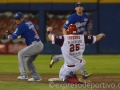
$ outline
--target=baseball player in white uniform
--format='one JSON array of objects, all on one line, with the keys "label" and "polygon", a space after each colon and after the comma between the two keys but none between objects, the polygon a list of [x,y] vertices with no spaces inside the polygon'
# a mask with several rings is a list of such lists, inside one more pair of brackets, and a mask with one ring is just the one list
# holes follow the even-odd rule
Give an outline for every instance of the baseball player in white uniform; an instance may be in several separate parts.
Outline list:
[{"label": "baseball player in white uniform", "polygon": [[[71,24],[76,24],[78,29],[78,34],[83,35],[81,34],[87,35],[91,35],[90,31],[91,29],[90,19],[88,15],[85,13],[83,13],[84,9],[84,4],[80,2],[76,2],[75,4],[75,8],[74,8],[76,12],[76,13],[71,14],[68,18],[63,26],[63,35],[66,35],[67,33],[68,26]],[[64,60],[62,53],[61,55],[52,55],[51,58],[49,65],[51,69],[52,67],[55,63],[56,63],[61,60]],[[86,79],[92,75],[92,74],[87,72],[84,67],[86,65],[86,61],[84,59],[84,66],[80,69],[80,73],[82,74],[83,79]]]},{"label": "baseball player in white uniform", "polygon": [[83,61],[83,53],[85,49],[85,44],[92,44],[96,42],[105,37],[105,34],[102,33],[97,35],[98,36],[92,36],[78,35],[77,32],[78,34],[78,29],[75,24],[70,24],[68,28],[67,33],[68,35],[59,36],[55,36],[51,34],[52,29],[53,29],[52,27],[48,27],[47,29],[48,37],[52,42],[52,44],[56,44],[61,46],[62,56],[63,54],[64,60],[64,64],[61,68],[59,74],[60,79],[62,79],[62,81],[63,81],[76,84],[81,83],[83,83],[78,80],[78,79],[76,75],[76,74],[81,68],[81,66],[82,68],[84,64]]}]

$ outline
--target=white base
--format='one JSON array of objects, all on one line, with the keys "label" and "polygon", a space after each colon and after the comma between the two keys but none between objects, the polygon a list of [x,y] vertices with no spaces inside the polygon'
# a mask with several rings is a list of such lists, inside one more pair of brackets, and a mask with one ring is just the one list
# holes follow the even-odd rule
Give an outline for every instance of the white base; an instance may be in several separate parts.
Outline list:
[{"label": "white base", "polygon": [[49,78],[48,81],[63,81],[59,78]]},{"label": "white base", "polygon": [[[59,78],[49,78],[48,81],[55,81],[53,82],[58,81],[63,81]],[[86,83],[92,83],[92,81],[90,80],[85,80],[81,78],[79,78],[79,81]]]}]

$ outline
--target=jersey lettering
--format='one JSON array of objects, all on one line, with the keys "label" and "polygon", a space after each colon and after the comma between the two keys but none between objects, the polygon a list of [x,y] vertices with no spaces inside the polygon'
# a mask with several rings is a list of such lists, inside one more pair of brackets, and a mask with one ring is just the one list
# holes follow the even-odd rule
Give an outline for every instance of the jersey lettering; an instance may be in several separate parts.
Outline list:
[{"label": "jersey lettering", "polygon": [[27,25],[29,29],[30,29],[34,28],[34,24],[33,26],[32,22],[26,22],[25,24]]},{"label": "jersey lettering", "polygon": [[77,44],[73,45],[75,44],[70,44],[70,52],[79,51],[80,49],[80,44]]},{"label": "jersey lettering", "polygon": [[68,36],[68,38],[69,40],[80,39],[80,36]]},{"label": "jersey lettering", "polygon": [[74,24],[76,24],[78,28],[86,25],[87,22],[81,22],[83,23],[78,22],[76,23]]},{"label": "jersey lettering", "polygon": [[35,38],[38,39],[39,39],[39,36],[35,28],[32,28],[32,29],[35,33]]},{"label": "jersey lettering", "polygon": [[33,30],[35,34],[35,37],[33,38],[39,39],[39,36],[33,24],[31,23],[33,22],[26,22],[25,24],[27,25],[29,29]]}]

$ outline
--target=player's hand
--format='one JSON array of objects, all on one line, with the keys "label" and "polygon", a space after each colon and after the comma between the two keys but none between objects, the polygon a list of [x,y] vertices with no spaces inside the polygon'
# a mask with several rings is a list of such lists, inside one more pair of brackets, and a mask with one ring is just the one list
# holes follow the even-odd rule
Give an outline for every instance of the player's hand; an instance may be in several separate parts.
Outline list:
[{"label": "player's hand", "polygon": [[47,27],[47,31],[52,31],[53,29],[53,27]]},{"label": "player's hand", "polygon": [[102,33],[100,34],[103,39],[105,36],[105,35],[106,34]]},{"label": "player's hand", "polygon": [[7,30],[6,29],[5,34],[10,35],[11,33],[11,31]]}]

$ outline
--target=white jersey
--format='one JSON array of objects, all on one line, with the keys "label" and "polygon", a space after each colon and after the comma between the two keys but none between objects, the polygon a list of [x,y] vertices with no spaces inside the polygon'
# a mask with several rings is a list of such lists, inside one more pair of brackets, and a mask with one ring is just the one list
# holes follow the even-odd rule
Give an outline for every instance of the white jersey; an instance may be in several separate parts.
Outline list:
[{"label": "white jersey", "polygon": [[95,42],[96,41],[96,37],[95,36],[91,36],[79,35],[66,35],[62,36],[52,36],[52,42],[53,44],[57,44],[61,46],[61,50],[65,61],[63,62],[67,65],[73,65],[79,62],[83,59],[83,53],[85,49],[85,44],[89,43],[90,44]]}]

